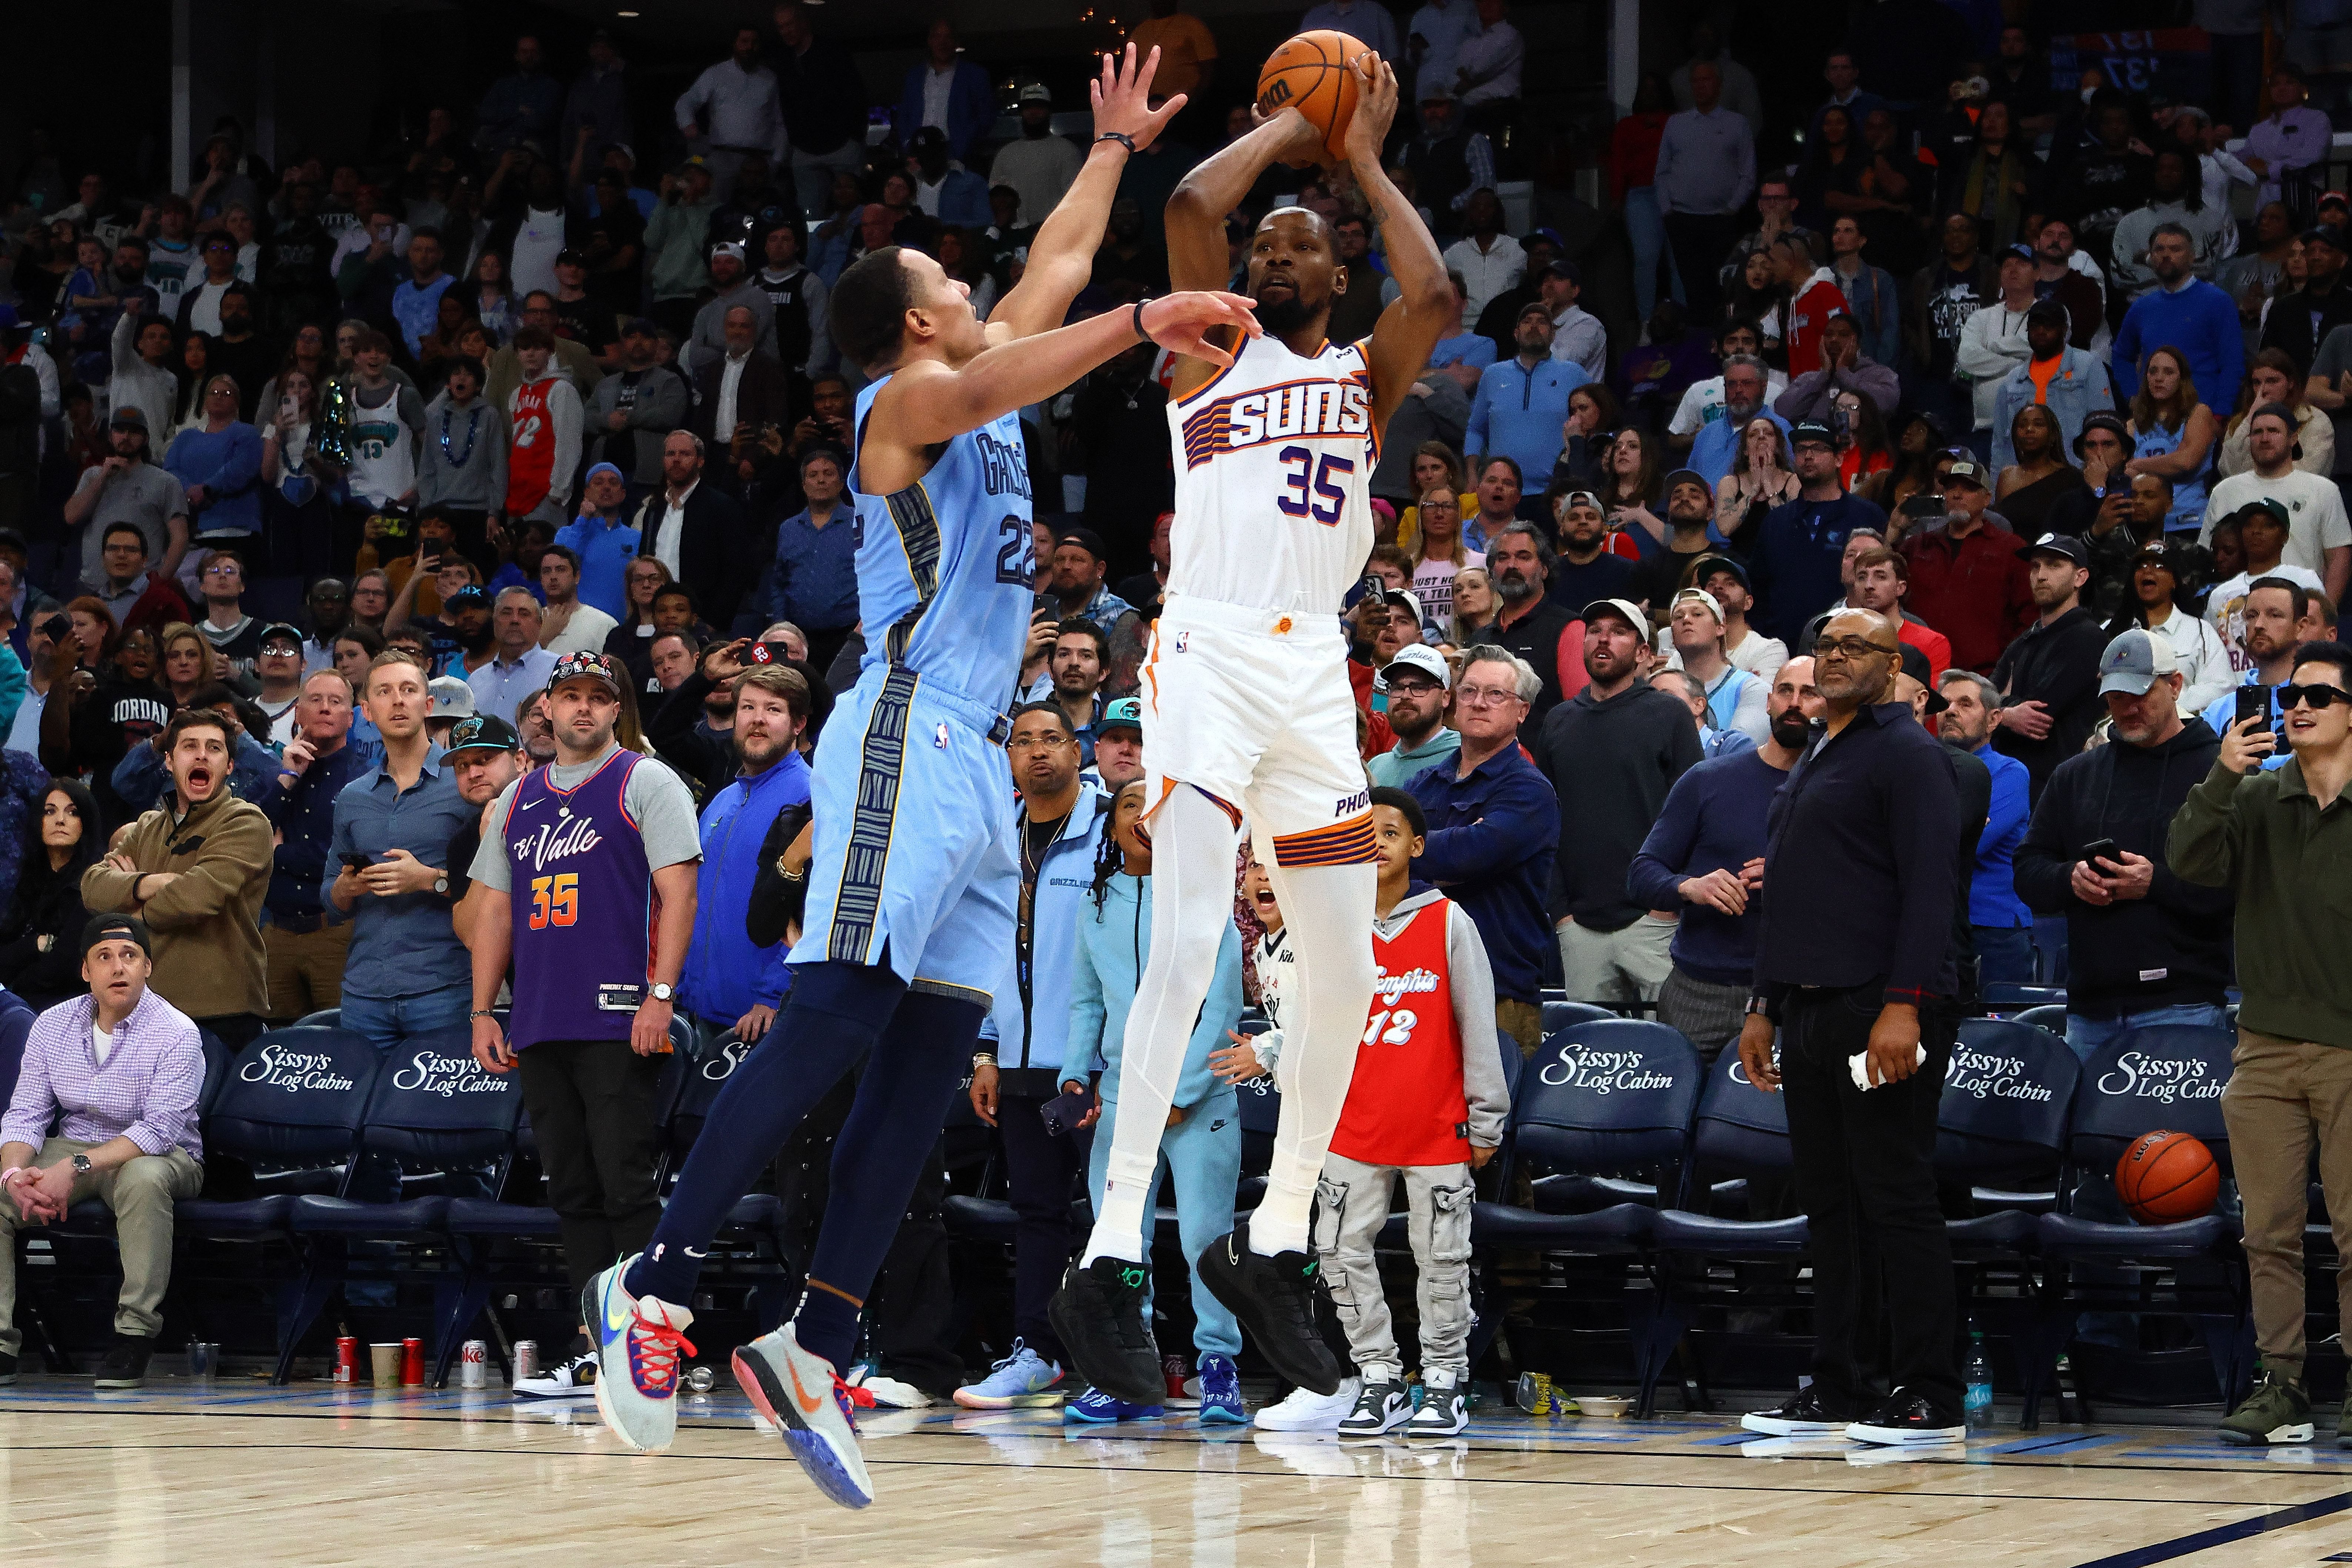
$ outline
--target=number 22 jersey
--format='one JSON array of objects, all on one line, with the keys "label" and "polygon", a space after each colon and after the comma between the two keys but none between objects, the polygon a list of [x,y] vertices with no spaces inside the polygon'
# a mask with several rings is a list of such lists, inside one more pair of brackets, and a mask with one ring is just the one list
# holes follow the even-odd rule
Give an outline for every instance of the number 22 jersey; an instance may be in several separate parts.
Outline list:
[{"label": "number 22 jersey", "polygon": [[1301,355],[1270,334],[1244,341],[1235,361],[1207,384],[1168,406],[1174,444],[1175,510],[1167,593],[1265,610],[1336,614],[1361,571],[1374,537],[1368,483],[1379,452],[1369,370],[1361,344],[1322,345],[1314,355]]}]

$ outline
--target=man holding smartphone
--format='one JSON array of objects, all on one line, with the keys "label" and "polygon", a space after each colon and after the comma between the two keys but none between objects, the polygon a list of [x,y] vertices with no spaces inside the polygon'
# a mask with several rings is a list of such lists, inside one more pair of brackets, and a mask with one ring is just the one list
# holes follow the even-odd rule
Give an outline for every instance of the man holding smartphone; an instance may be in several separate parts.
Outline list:
[{"label": "man holding smartphone", "polygon": [[[2326,637],[2318,594],[2284,576],[2256,577],[2246,588],[2237,612],[2242,626],[2241,642],[2250,664],[2238,687],[2206,708],[2201,717],[2210,731],[2223,736],[2249,719],[2261,718],[2274,735],[2280,731],[2282,716],[2274,690],[2290,678],[2299,645]],[[2259,767],[2271,772],[2285,765],[2286,753],[2274,748],[2260,761]]]}]

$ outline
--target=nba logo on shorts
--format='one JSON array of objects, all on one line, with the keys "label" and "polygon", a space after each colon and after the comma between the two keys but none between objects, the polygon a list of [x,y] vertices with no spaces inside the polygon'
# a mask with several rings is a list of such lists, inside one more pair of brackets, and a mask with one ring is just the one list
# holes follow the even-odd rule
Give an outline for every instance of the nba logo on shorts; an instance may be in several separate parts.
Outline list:
[{"label": "nba logo on shorts", "polygon": [[1173,645],[1173,652],[1180,654],[1187,652],[1189,645],[1189,630],[1180,630],[1176,635]]}]

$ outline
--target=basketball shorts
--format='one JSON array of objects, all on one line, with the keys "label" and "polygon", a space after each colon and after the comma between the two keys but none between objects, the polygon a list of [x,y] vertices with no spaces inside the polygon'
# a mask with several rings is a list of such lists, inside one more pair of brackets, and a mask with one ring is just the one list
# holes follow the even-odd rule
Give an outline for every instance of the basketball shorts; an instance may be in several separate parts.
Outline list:
[{"label": "basketball shorts", "polygon": [[814,840],[803,933],[788,958],[794,964],[829,961],[888,965],[914,989],[989,1003],[1014,947],[1019,878],[1014,805],[1000,713],[900,668],[876,664],[833,712],[817,750],[811,780]]},{"label": "basketball shorts", "polygon": [[1375,859],[1366,776],[1358,752],[1356,705],[1348,675],[1346,638],[1335,616],[1250,609],[1207,599],[1170,598],[1156,625],[1142,674],[1150,799],[1156,804],[1179,784],[1201,789],[1248,825],[1260,858],[1287,867],[1369,863]]}]

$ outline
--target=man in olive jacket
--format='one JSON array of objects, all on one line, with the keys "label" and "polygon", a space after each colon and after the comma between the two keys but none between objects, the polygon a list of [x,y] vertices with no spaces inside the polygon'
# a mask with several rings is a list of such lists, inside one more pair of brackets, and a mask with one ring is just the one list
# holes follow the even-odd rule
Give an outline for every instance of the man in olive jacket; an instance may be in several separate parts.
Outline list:
[{"label": "man in olive jacket", "polygon": [[111,852],[87,870],[80,887],[89,910],[135,913],[146,922],[153,941],[152,989],[235,1050],[261,1032],[268,1008],[259,916],[273,862],[272,828],[263,811],[229,793],[233,760],[228,723],[214,710],[191,708],[175,714],[162,738],[173,788],[162,804],[139,816]]},{"label": "man in olive jacket", "polygon": [[[2313,1144],[2339,1255],[2352,1260],[2352,1134],[2331,1135],[2352,1120],[2352,971],[2344,963],[2340,891],[2352,883],[2352,646],[2313,641],[2296,650],[2290,683],[2276,689],[2291,760],[2273,772],[2259,766],[2277,744],[2265,717],[2231,727],[2211,773],[2191,791],[2168,828],[2168,861],[2182,880],[2235,890],[2235,944],[2242,996],[2232,1069],[2221,1103],[2243,1205],[2243,1236],[2262,1374],[2247,1400],[2223,1422],[2223,1439],[2251,1445],[2310,1442],[2314,1431],[2305,1382],[2304,1229],[2307,1215],[2307,1168]],[[2338,1268],[2339,1305],[2352,1312],[2352,1263]],[[2338,1442],[2352,1438],[2352,1403],[2339,1418]]]}]

